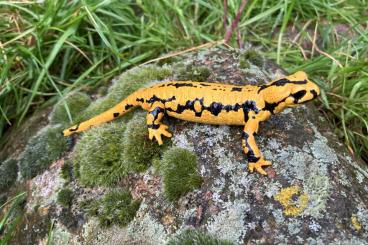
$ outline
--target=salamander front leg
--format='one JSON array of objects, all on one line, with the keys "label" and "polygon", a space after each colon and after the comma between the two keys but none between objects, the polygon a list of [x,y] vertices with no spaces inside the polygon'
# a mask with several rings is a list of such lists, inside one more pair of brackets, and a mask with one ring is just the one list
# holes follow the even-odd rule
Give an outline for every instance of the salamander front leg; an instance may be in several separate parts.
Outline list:
[{"label": "salamander front leg", "polygon": [[246,124],[244,128],[242,141],[242,145],[244,152],[247,156],[248,160],[248,168],[251,173],[255,170],[259,173],[264,175],[268,175],[267,174],[262,167],[265,166],[269,166],[272,164],[270,161],[266,161],[263,157],[255,141],[254,132],[255,134],[258,130],[259,121],[257,120],[251,120],[246,123]]},{"label": "salamander front leg", "polygon": [[151,139],[151,141],[154,137],[157,141],[159,145],[162,145],[163,143],[161,136],[162,135],[166,136],[167,137],[171,137],[172,135],[168,130],[167,132],[168,126],[161,123],[161,119],[162,119],[165,113],[165,108],[163,104],[157,102],[152,105],[152,106],[148,114],[147,115],[147,123],[149,135],[149,139]]}]

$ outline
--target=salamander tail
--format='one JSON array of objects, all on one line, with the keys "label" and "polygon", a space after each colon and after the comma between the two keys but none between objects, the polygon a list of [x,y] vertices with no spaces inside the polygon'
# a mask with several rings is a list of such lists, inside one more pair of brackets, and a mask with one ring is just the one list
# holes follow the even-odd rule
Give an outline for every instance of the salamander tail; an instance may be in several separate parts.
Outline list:
[{"label": "salamander tail", "polygon": [[84,131],[88,129],[93,126],[97,125],[114,120],[116,118],[122,116],[133,109],[135,107],[140,105],[140,103],[136,101],[136,95],[132,94],[118,104],[116,105],[112,108],[90,119],[75,125],[71,127],[64,130],[63,133],[64,136],[68,136],[73,134],[76,133]]}]

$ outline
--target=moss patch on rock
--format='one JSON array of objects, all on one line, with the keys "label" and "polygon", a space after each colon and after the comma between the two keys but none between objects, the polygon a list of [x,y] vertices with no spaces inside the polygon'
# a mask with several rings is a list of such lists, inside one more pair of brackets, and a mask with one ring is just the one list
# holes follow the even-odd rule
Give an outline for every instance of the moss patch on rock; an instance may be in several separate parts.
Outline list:
[{"label": "moss patch on rock", "polygon": [[75,146],[75,150],[71,159],[73,162],[77,177],[79,177],[82,183],[88,185],[99,185],[108,186],[116,183],[119,179],[127,174],[126,168],[122,163],[123,155],[122,157],[123,147],[123,133],[126,127],[117,121],[112,123],[107,123],[100,126],[94,127],[84,133],[82,137]]},{"label": "moss patch on rock", "polygon": [[68,188],[64,188],[59,191],[57,198],[57,202],[61,205],[65,207],[70,207],[72,203],[73,197],[73,192],[72,190]]},{"label": "moss patch on rock", "polygon": [[5,190],[11,187],[15,182],[17,178],[18,167],[17,162],[17,161],[13,159],[9,159],[0,163],[0,190]]},{"label": "moss patch on rock", "polygon": [[72,163],[72,162],[68,160],[69,161],[65,161],[63,166],[61,167],[61,171],[60,173],[61,177],[67,181],[70,181],[72,177],[73,168]]},{"label": "moss patch on rock", "polygon": [[101,226],[107,227],[115,224],[121,226],[126,226],[134,218],[137,211],[140,205],[140,201],[136,201],[132,199],[132,196],[129,191],[122,189],[124,190],[113,190],[108,193],[102,198],[98,200],[92,202],[86,205],[86,209],[87,208],[90,215],[93,215],[98,217]]},{"label": "moss patch on rock", "polygon": [[164,153],[161,161],[159,165],[159,171],[162,175],[163,179],[164,191],[166,196],[170,201],[174,201],[178,199],[183,195],[188,192],[200,186],[202,182],[202,177],[198,174],[197,165],[197,158],[194,153],[182,148],[177,148],[175,147],[168,150]]},{"label": "moss patch on rock", "polygon": [[161,80],[171,75],[172,71],[171,68],[165,67],[149,66],[144,67],[132,69],[123,74],[109,89],[107,95],[91,104],[83,114],[77,120],[78,122],[83,121],[99,114],[109,109],[131,94],[147,84],[148,82],[156,80]]},{"label": "moss patch on rock", "polygon": [[69,149],[71,142],[71,138],[67,138],[62,135],[63,125],[59,124],[45,127],[37,134],[29,140],[25,149],[19,158],[20,171],[23,178],[28,179],[35,177],[38,174],[44,171],[54,161],[60,158],[63,152]]},{"label": "moss patch on rock", "polygon": [[205,245],[235,245],[235,244],[229,241],[223,240],[221,240],[211,235],[197,230],[189,229],[187,230],[186,230],[180,234],[170,239],[167,245],[194,245],[198,244]]},{"label": "moss patch on rock", "polygon": [[85,132],[83,136],[78,142],[75,148],[72,158],[77,177],[79,177],[83,184],[92,185],[112,186],[114,184],[130,172],[140,172],[146,170],[152,163],[153,159],[157,159],[161,154],[165,146],[169,145],[171,141],[167,140],[164,146],[160,146],[154,141],[149,140],[145,116],[145,113],[135,113],[132,119],[126,124],[119,122],[108,123],[91,129]]},{"label": "moss patch on rock", "polygon": [[192,64],[186,65],[180,63],[178,64],[177,64],[175,68],[176,72],[176,79],[184,81],[187,80],[202,82],[208,81],[207,80],[211,73],[211,70],[205,66],[196,66]]},{"label": "moss patch on rock", "polygon": [[170,139],[164,139],[164,145],[159,146],[156,140],[150,140],[148,137],[148,131],[146,123],[146,113],[136,113],[132,119],[128,122],[126,132],[125,130],[123,138],[124,144],[124,151],[123,156],[124,160],[130,171],[136,171],[140,172],[146,170],[152,163],[156,159],[160,156],[162,152],[167,146],[171,144]]},{"label": "moss patch on rock", "polygon": [[251,63],[258,67],[262,67],[264,62],[261,54],[257,51],[253,49],[249,49],[244,52],[240,54],[239,59],[239,67],[243,69],[250,68],[250,63]]},{"label": "moss patch on rock", "polygon": [[[70,125],[72,122],[69,120],[71,119],[75,122],[75,118],[79,117],[83,110],[84,110],[88,107],[91,102],[91,98],[86,93],[78,92],[73,92],[75,93],[71,93],[64,98],[64,100],[59,101],[54,107],[54,108],[50,115],[50,123],[53,124],[57,124]],[[71,118],[68,118],[70,113]],[[67,110],[68,107],[68,112]]]}]

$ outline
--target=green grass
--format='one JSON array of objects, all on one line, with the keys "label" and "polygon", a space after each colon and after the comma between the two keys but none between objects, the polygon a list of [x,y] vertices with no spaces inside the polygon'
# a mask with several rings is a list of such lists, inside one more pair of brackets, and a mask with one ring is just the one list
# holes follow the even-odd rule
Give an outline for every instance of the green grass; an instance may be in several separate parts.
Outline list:
[{"label": "green grass", "polygon": [[[225,31],[223,24],[223,0],[216,0],[211,2],[195,0],[170,1],[166,0],[152,1],[94,1],[90,0],[58,1],[47,0],[43,3],[0,1],[0,115],[0,136],[11,124],[16,125],[35,110],[45,105],[45,102],[54,103],[72,89],[77,88],[87,91],[107,82],[112,78],[128,68],[168,52],[223,38]],[[288,0],[278,1],[256,0],[249,1],[239,23],[239,27],[243,40],[261,46],[265,55],[279,63],[289,72],[300,69],[304,70],[325,89],[319,103],[338,134],[357,155],[368,156],[368,101],[367,62],[368,41],[366,0],[335,1],[331,0]],[[239,0],[228,0],[228,23],[231,23],[240,4]],[[236,46],[235,37],[230,44]]]},{"label": "green grass", "polygon": [[23,192],[8,200],[7,202],[0,206],[0,235],[1,233],[0,241],[0,245],[4,245],[8,244],[23,218],[24,214],[23,207],[22,207],[26,200],[26,194],[27,193]]}]

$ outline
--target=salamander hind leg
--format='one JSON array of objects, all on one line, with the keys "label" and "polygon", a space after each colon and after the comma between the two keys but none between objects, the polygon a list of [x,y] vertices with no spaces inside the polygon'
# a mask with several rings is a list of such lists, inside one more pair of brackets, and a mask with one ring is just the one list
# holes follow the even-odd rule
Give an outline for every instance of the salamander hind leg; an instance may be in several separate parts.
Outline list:
[{"label": "salamander hind leg", "polygon": [[163,143],[161,136],[163,135],[167,137],[172,137],[172,134],[167,130],[168,126],[164,124],[161,123],[161,119],[162,119],[165,113],[165,108],[163,103],[155,102],[151,107],[147,115],[147,123],[149,135],[149,139],[151,140],[154,138],[156,139],[159,145],[162,145]]},{"label": "salamander hind leg", "polygon": [[270,161],[266,161],[263,157],[255,141],[255,139],[254,134],[258,131],[258,127],[259,121],[255,120],[251,120],[249,121],[248,121],[244,128],[243,135],[242,144],[243,150],[246,155],[248,159],[248,168],[251,173],[255,170],[259,173],[264,175],[268,175],[267,174],[262,167],[266,166],[270,166],[272,164]]}]

